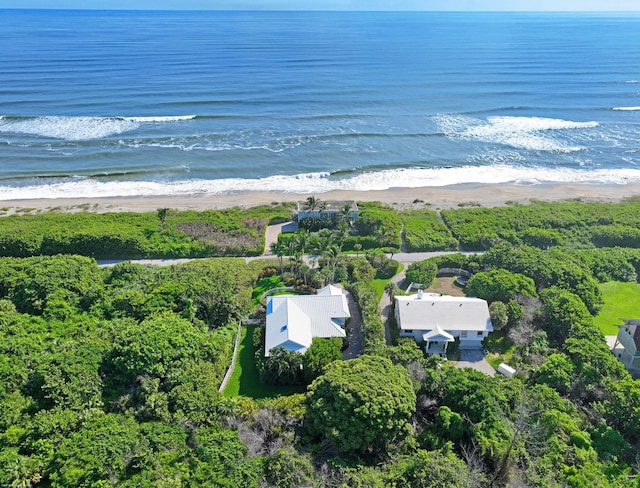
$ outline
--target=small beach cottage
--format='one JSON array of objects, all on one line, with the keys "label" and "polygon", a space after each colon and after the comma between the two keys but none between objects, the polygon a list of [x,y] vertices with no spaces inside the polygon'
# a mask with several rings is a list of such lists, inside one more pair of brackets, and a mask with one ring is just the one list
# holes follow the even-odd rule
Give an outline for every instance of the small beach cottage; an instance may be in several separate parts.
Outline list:
[{"label": "small beach cottage", "polygon": [[346,337],[345,324],[345,319],[350,317],[347,300],[341,289],[330,285],[318,290],[317,295],[283,295],[268,297],[266,309],[265,356],[270,356],[271,350],[279,346],[287,350],[304,354],[311,345],[314,337],[328,338],[333,337]]},{"label": "small beach cottage", "polygon": [[640,372],[640,319],[620,319],[624,321],[624,325],[618,325],[618,332],[613,350],[620,361],[624,364],[625,368],[631,372]]},{"label": "small beach cottage", "polygon": [[493,330],[487,302],[479,298],[457,297],[435,294],[426,294],[419,290],[417,294],[406,296],[396,296],[395,314],[401,337],[413,337],[416,342],[425,344],[425,353],[445,356],[448,343],[453,342],[457,336],[460,341],[460,348],[482,348],[481,341]]}]

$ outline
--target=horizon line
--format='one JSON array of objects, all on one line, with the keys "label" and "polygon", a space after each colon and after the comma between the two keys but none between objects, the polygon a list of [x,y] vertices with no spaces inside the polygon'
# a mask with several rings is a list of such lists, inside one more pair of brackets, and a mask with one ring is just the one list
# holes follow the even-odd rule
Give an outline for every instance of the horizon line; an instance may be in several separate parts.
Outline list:
[{"label": "horizon line", "polygon": [[640,13],[640,9],[636,10],[606,10],[602,9],[582,10],[571,9],[543,10],[515,10],[493,9],[453,9],[449,10],[443,9],[345,9],[283,8],[279,9],[259,8],[213,8],[209,9],[197,8],[183,8],[179,9],[171,8],[110,8],[88,7],[79,8],[75,7],[58,7],[54,8],[28,7],[0,7],[0,11],[5,11],[9,10],[16,11],[34,10],[41,11],[118,11],[181,12],[185,11],[196,12],[309,12],[376,12],[399,13],[403,12],[430,13],[604,13],[618,13],[622,14],[627,13]]}]

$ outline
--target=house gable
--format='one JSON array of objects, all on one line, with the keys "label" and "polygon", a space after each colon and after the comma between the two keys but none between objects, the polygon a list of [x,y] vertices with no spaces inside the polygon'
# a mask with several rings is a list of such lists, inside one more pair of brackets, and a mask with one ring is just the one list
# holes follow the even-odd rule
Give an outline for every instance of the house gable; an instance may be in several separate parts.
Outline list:
[{"label": "house gable", "polygon": [[493,330],[487,302],[477,298],[444,296],[437,294],[427,294],[419,293],[415,295],[396,297],[396,318],[402,335],[406,337],[413,337],[418,342],[443,341],[449,341],[454,337],[460,337],[461,347],[479,346],[480,342]]},{"label": "house gable", "polygon": [[269,297],[267,303],[267,309],[265,339],[265,356],[269,356],[272,349],[281,345],[288,350],[294,350],[303,354],[311,345],[313,337],[347,337],[344,328],[344,320],[350,316],[346,298],[340,289],[336,287],[319,290],[319,295],[284,295]]}]

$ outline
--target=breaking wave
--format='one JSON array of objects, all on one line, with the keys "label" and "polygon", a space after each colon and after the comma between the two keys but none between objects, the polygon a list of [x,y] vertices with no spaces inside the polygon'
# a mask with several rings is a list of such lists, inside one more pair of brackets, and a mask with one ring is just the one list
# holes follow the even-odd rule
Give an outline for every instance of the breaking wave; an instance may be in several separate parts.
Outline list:
[{"label": "breaking wave", "polygon": [[137,129],[141,124],[178,122],[194,119],[196,115],[187,115],[183,116],[159,116],[137,117],[112,117],[62,116],[16,117],[6,116],[0,117],[0,133],[24,134],[73,141],[77,141],[101,139]]},{"label": "breaking wave", "polygon": [[52,183],[17,186],[0,186],[0,194],[3,200],[13,200],[41,198],[74,198],[211,194],[227,194],[237,192],[322,193],[333,190],[349,190],[358,191],[381,190],[396,188],[434,187],[467,184],[516,184],[523,185],[561,183],[586,184],[623,184],[640,181],[640,169],[590,170],[562,168],[537,168],[506,165],[489,165],[485,166],[466,166],[451,168],[418,168],[392,169],[372,172],[350,173],[345,177],[336,177],[328,173],[309,173],[293,175],[277,175],[255,179],[231,178],[212,180],[182,180],[170,182],[142,181],[108,181],[92,178],[69,178]]},{"label": "breaking wave", "polygon": [[584,147],[572,144],[570,135],[559,133],[598,127],[598,123],[593,121],[585,122],[578,122],[552,118],[534,117],[501,116],[489,117],[485,120],[456,114],[441,114],[434,117],[435,122],[443,133],[450,139],[475,140],[509,146],[520,149],[539,151],[552,151],[566,153],[579,151],[584,149]]}]

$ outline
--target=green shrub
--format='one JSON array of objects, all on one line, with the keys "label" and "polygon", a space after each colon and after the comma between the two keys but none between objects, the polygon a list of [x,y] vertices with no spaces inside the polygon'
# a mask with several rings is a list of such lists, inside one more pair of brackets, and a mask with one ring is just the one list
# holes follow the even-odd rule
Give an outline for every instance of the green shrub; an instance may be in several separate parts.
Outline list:
[{"label": "green shrub", "polygon": [[380,355],[384,355],[384,351],[386,342],[384,325],[381,320],[376,291],[369,285],[362,282],[357,282],[349,286],[349,290],[353,294],[361,314],[362,322],[363,350],[365,354]]},{"label": "green shrub", "polygon": [[458,241],[453,237],[436,212],[428,210],[412,211],[406,211],[401,214],[404,224],[405,243],[409,252],[430,251],[443,251],[456,250],[458,247]]},{"label": "green shrub", "polygon": [[429,286],[435,277],[437,271],[437,267],[434,261],[430,260],[421,261],[412,263],[407,267],[406,274],[406,282],[422,284],[425,288]]}]

